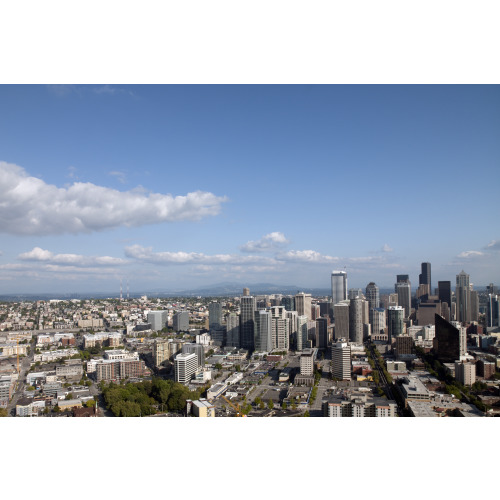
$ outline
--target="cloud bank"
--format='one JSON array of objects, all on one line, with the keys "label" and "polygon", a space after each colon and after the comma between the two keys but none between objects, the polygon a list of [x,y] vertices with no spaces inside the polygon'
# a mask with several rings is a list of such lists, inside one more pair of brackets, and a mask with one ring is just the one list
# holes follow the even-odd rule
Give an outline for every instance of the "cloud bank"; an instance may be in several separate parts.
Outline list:
[{"label": "cloud bank", "polygon": [[282,247],[290,243],[282,232],[273,232],[263,236],[260,240],[254,241],[249,241],[245,244],[240,247],[241,251],[249,253],[259,252],[273,250]]},{"label": "cloud bank", "polygon": [[76,254],[55,254],[39,247],[35,247],[31,251],[23,253],[18,256],[18,259],[23,261],[40,262],[48,264],[52,264],[72,266],[113,266],[125,264],[129,261],[117,257],[103,256],[87,256]]},{"label": "cloud bank", "polygon": [[0,162],[0,232],[18,235],[41,235],[71,233],[88,233],[122,226],[133,227],[164,222],[193,221],[218,214],[227,197],[220,197],[208,192],[196,191],[183,196],[174,196],[170,194],[146,193],[138,189],[124,192],[90,183],[77,182],[66,188],[60,188],[46,183],[42,180],[28,175],[24,169],[16,165]]}]

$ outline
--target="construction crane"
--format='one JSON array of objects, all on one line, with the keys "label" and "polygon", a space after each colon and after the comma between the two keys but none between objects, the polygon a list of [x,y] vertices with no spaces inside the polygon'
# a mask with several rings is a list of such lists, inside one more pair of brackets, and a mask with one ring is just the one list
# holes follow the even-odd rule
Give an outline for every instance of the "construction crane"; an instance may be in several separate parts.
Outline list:
[{"label": "construction crane", "polygon": [[243,413],[239,404],[236,405],[234,404],[228,399],[223,395],[220,396],[236,411],[236,417],[247,417],[247,415],[243,414]]}]

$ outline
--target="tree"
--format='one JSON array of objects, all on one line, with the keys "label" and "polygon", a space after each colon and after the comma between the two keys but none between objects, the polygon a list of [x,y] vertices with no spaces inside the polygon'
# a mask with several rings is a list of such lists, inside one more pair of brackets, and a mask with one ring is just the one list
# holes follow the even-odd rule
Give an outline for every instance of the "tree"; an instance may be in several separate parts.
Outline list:
[{"label": "tree", "polygon": [[306,410],[303,416],[306,417],[310,417],[310,414],[308,410]]},{"label": "tree", "polygon": [[58,413],[61,411],[59,406],[57,405],[53,408],[53,412]]},{"label": "tree", "polygon": [[287,403],[283,401],[283,402],[281,406],[283,410],[286,410],[287,408]]},{"label": "tree", "polygon": [[91,408],[96,406],[96,401],[94,400],[88,400],[85,404],[85,405],[87,408]]},{"label": "tree", "polygon": [[65,398],[65,400],[69,400],[73,399],[73,393],[68,393]]},{"label": "tree", "polygon": [[222,365],[220,363],[216,363],[218,364],[215,364],[215,368],[218,370],[222,370]]},{"label": "tree", "polygon": [[7,410],[4,408],[0,408],[0,417],[7,417],[8,415]]},{"label": "tree", "polygon": [[270,398],[268,402],[268,407],[269,409],[273,409],[274,408],[274,404],[272,400]]},{"label": "tree", "polygon": [[265,405],[263,401],[261,400],[259,403],[259,408],[261,409],[265,409]]}]

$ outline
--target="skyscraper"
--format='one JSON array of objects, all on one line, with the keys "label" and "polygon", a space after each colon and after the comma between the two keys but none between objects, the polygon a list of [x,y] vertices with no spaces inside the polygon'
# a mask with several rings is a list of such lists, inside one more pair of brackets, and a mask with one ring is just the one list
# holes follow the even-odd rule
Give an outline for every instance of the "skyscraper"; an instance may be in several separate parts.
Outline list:
[{"label": "skyscraper", "polygon": [[341,339],[341,341],[337,342],[332,345],[332,375],[336,378],[342,380],[351,380],[351,349],[349,343],[344,340],[346,339]]},{"label": "skyscraper", "polygon": [[419,276],[419,285],[424,284],[429,285],[429,294],[433,293],[432,292],[431,281],[431,264],[428,262],[423,262],[425,263],[421,263],[421,273]]},{"label": "skyscraper", "polygon": [[184,384],[188,384],[197,370],[197,363],[198,365],[197,356],[195,353],[179,353],[175,358],[174,363],[174,367],[175,381]]},{"label": "skyscraper", "polygon": [[370,282],[366,287],[366,299],[369,303],[369,308],[372,309],[378,308],[380,307],[380,303],[379,288],[374,282]]},{"label": "skyscraper", "polygon": [[192,353],[196,354],[197,358],[197,368],[204,367],[205,363],[205,359],[204,346],[200,344],[192,343],[185,343],[182,347],[182,353]]},{"label": "skyscraper", "polygon": [[297,342],[297,351],[301,351],[307,347],[308,333],[308,319],[306,315],[297,316],[297,332],[296,336]]},{"label": "skyscraper", "polygon": [[254,312],[254,320],[255,324],[254,331],[254,343],[255,351],[260,352],[270,352],[272,349],[272,320],[271,311],[265,310],[259,310]]},{"label": "skyscraper", "polygon": [[364,300],[358,297],[350,300],[349,311],[349,338],[350,342],[361,343],[363,342],[363,306]]},{"label": "skyscraper", "polygon": [[335,339],[341,339],[339,338],[349,339],[349,310],[350,308],[349,301],[345,300],[338,303],[333,306],[334,311],[335,323]]},{"label": "skyscraper", "polygon": [[147,316],[147,320],[151,325],[151,329],[154,331],[159,331],[163,329],[166,325],[168,320],[168,311],[164,310],[158,311],[152,311],[148,312]]},{"label": "skyscraper", "polygon": [[189,312],[187,311],[181,311],[174,314],[173,319],[173,327],[174,331],[187,331],[189,328]]},{"label": "skyscraper", "polygon": [[239,325],[240,320],[239,316],[235,313],[229,313],[227,317],[227,340],[226,345],[232,347],[240,347],[240,323]]},{"label": "skyscraper", "polygon": [[405,318],[409,318],[411,311],[411,284],[409,279],[401,280],[400,282],[399,277],[404,275],[398,275],[398,281],[395,285],[395,291],[398,296],[398,305],[404,308]]},{"label": "skyscraper", "polygon": [[372,335],[381,335],[385,334],[386,322],[386,312],[384,308],[376,308],[372,310]]},{"label": "skyscraper", "polygon": [[316,318],[316,347],[321,349],[325,349],[328,344],[328,322],[327,318]]},{"label": "skyscraper", "polygon": [[488,297],[486,316],[486,323],[487,327],[493,327],[500,326],[500,314],[499,299],[497,295],[490,293]]},{"label": "skyscraper", "polygon": [[451,281],[438,281],[438,297],[441,302],[441,303],[445,302],[447,303],[449,308],[451,308],[452,301],[451,296]]},{"label": "skyscraper", "polygon": [[404,333],[404,316],[405,312],[403,306],[391,306],[388,310],[388,340],[391,344],[392,339]]},{"label": "skyscraper", "polygon": [[344,271],[332,271],[331,277],[332,297],[332,304],[334,305],[343,300],[347,300],[348,296],[347,281],[347,273]]},{"label": "skyscraper", "polygon": [[242,348],[250,351],[254,351],[254,312],[257,310],[255,297],[251,296],[243,296],[240,300],[240,343]]},{"label": "skyscraper", "polygon": [[464,323],[470,323],[470,288],[469,275],[462,270],[456,277],[456,291],[457,317],[457,321]]},{"label": "skyscraper", "polygon": [[452,363],[460,359],[460,355],[464,352],[464,348],[463,343],[466,342],[466,336],[464,336],[460,330],[444,319],[439,315],[435,314],[435,329],[434,348],[437,353],[437,357],[441,362]]},{"label": "skyscraper", "polygon": [[212,301],[208,306],[209,316],[209,330],[217,330],[221,328],[222,324],[222,305],[216,301]]},{"label": "skyscraper", "polygon": [[294,300],[295,298],[295,308],[299,315],[304,315],[311,319],[311,298],[312,300],[311,294],[307,294],[302,292],[295,295]]}]

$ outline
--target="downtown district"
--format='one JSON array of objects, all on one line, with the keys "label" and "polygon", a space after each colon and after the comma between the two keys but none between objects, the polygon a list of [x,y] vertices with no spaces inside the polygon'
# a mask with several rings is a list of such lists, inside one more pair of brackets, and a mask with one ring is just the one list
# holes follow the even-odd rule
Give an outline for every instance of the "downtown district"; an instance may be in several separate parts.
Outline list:
[{"label": "downtown district", "polygon": [[423,263],[418,286],[413,288],[408,275],[397,275],[394,293],[382,294],[372,281],[363,289],[349,289],[346,271],[331,272],[332,296],[314,297],[306,293],[253,296],[247,287],[239,297],[152,298],[75,299],[0,303],[0,416],[56,417],[67,416],[96,417],[124,416],[149,417],[306,417],[383,417],[412,416],[423,417],[456,416],[479,417],[500,415],[500,343],[499,300],[497,287],[490,283],[484,292],[474,291],[466,272],[459,273],[453,290],[450,281],[439,281],[436,288],[432,288],[430,263]]}]

